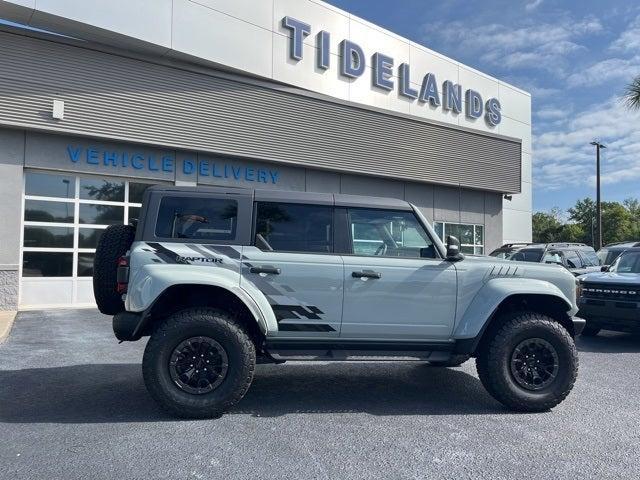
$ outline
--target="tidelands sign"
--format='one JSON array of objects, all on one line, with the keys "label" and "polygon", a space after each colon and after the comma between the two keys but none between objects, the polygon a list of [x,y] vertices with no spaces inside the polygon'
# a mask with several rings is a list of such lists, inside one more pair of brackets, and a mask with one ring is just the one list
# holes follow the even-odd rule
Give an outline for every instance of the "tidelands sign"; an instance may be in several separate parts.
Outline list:
[{"label": "tidelands sign", "polygon": [[[400,96],[459,114],[463,108],[462,86],[446,79],[440,88],[434,73],[427,73],[423,76],[420,88],[413,88],[410,81],[410,65],[404,62],[397,66],[397,87],[394,80],[394,58],[376,51],[371,57],[372,85],[380,90],[393,91],[396,87]],[[489,126],[494,127],[500,123],[502,118],[500,101],[491,97],[484,102],[479,92],[468,88],[465,92],[465,115],[471,119],[478,119],[484,115],[485,120]],[[340,74],[347,78],[357,78],[363,75],[366,69],[366,58],[363,48],[351,40],[344,39],[339,43],[340,61]],[[303,41],[311,32],[311,25],[288,16],[282,19],[282,26],[290,31],[290,41],[289,56],[294,60],[299,61],[303,60]],[[316,37],[316,64],[319,69],[327,71],[330,67],[330,32],[320,31]]]}]

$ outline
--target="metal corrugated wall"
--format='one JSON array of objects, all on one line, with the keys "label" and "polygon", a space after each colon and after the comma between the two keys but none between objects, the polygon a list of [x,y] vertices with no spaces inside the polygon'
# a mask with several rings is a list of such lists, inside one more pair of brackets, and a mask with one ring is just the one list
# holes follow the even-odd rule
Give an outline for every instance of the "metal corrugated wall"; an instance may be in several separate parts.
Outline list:
[{"label": "metal corrugated wall", "polygon": [[[0,124],[42,129],[216,153],[333,170],[417,181],[447,184],[507,193],[520,193],[521,146],[519,142],[447,127],[289,92],[264,85],[221,77],[179,69],[79,47],[8,33],[0,33]],[[62,122],[51,119],[52,101],[55,97],[65,101],[65,117]]]}]

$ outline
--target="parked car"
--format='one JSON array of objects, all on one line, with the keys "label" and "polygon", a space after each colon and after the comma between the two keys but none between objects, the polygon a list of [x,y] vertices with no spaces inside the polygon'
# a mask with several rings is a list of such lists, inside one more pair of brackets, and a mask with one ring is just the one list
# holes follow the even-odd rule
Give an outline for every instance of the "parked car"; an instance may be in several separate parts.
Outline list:
[{"label": "parked car", "polygon": [[425,361],[434,366],[456,366],[475,356],[479,378],[490,394],[509,408],[520,411],[542,411],[556,406],[570,393],[577,375],[577,355],[573,337],[581,331],[585,321],[575,317],[577,280],[564,269],[547,265],[515,266],[508,261],[487,257],[464,257],[458,239],[449,236],[445,247],[418,208],[402,200],[327,194],[250,190],[216,187],[152,187],[146,191],[137,228],[121,225],[108,227],[100,238],[94,261],[94,295],[101,312],[112,315],[115,338],[131,342],[150,334],[142,361],[144,382],[152,397],[167,411],[183,417],[216,417],[241,399],[252,383],[256,361],[280,363],[287,360],[358,360],[375,358]]},{"label": "parked car", "polygon": [[640,247],[640,242],[620,242],[608,244],[598,250],[597,255],[599,259],[602,266],[612,265],[615,260],[621,253],[630,248],[635,247]]},{"label": "parked car", "polygon": [[546,244],[531,244],[519,249],[507,258],[513,261],[519,261],[562,265],[576,276],[596,271],[600,271],[600,262],[593,248],[585,244],[579,243],[550,243]]},{"label": "parked car", "polygon": [[579,278],[580,285],[579,289],[580,293],[579,300],[580,315],[587,320],[587,324],[582,334],[586,336],[596,336],[601,329],[628,332],[640,332],[640,247],[633,247],[627,249],[619,255],[612,265],[601,267],[605,271],[598,273],[591,273]]},{"label": "parked car", "polygon": [[496,258],[507,259],[514,253],[522,248],[532,244],[530,243],[522,243],[513,243],[505,244],[491,252],[489,255]]}]

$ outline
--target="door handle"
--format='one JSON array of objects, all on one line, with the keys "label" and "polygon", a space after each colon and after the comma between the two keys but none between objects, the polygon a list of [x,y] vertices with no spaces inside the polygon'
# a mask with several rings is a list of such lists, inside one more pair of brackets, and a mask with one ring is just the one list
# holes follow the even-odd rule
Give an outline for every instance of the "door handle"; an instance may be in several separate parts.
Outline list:
[{"label": "door handle", "polygon": [[357,278],[365,278],[380,279],[382,275],[380,272],[376,272],[371,270],[364,270],[362,271],[353,271],[352,273],[352,277]]},{"label": "door handle", "polygon": [[281,273],[281,269],[271,266],[263,266],[255,267],[254,266],[250,267],[250,273],[262,274],[260,273],[268,274],[272,274],[277,275]]}]

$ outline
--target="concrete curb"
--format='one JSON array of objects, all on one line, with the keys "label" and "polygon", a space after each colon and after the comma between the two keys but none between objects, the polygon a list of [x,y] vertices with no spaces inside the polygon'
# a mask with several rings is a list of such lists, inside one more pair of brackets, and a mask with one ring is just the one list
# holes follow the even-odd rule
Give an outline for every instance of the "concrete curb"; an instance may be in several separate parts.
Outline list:
[{"label": "concrete curb", "polygon": [[0,311],[0,344],[2,344],[8,337],[12,327],[17,314],[17,311]]}]

